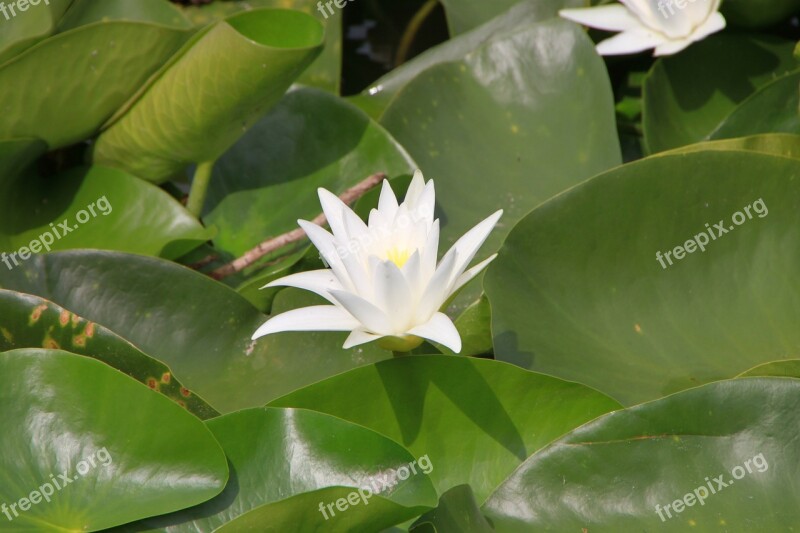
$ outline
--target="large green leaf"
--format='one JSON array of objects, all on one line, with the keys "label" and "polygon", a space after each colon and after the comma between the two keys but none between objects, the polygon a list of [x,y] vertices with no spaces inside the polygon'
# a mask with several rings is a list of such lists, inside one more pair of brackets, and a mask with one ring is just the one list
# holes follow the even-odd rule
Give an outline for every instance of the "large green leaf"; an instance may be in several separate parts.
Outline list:
[{"label": "large green leaf", "polygon": [[9,2],[4,9],[4,18],[0,20],[0,64],[6,61],[54,33],[58,22],[73,0],[49,0],[45,2],[38,0],[37,5],[30,3],[22,3],[26,6],[23,12],[16,2]]},{"label": "large green leaf", "polygon": [[182,170],[189,163],[215,160],[280,99],[291,84],[322,50],[323,26],[309,15],[296,11],[277,9],[261,9],[236,14],[203,30],[189,42],[141,95],[98,139],[94,149],[94,160],[100,163],[122,168],[146,180],[160,183]]},{"label": "large green leaf", "polygon": [[[464,33],[475,28],[508,10],[508,9],[522,2],[519,0],[494,0],[490,1],[474,0],[442,0],[446,11],[447,19],[451,34],[455,35]],[[588,3],[583,0],[539,0],[528,3],[538,21],[557,16],[559,9],[570,7],[583,7]]]},{"label": "large green leaf", "polygon": [[460,485],[451,489],[442,495],[438,507],[419,518],[409,530],[413,533],[444,533],[457,531],[461,533],[493,533],[494,530],[482,515],[480,511],[471,489],[468,485]]},{"label": "large green leaf", "polygon": [[[636,403],[714,380],[731,377],[757,364],[796,355],[800,346],[800,288],[790,281],[800,262],[800,161],[750,152],[712,151],[651,157],[596,177],[537,208],[515,227],[486,277],[485,288],[491,304],[495,354],[499,359],[598,388],[625,403]],[[706,251],[694,244],[680,261],[672,253],[696,235]],[[752,221],[742,212],[748,206]],[[718,223],[728,234],[719,235]],[[714,240],[705,232],[714,230]]]},{"label": "large green leaf", "polygon": [[4,104],[3,119],[0,123],[0,138],[21,137],[42,138],[52,149],[81,141],[96,133],[102,124],[130,98],[142,85],[175,51],[189,35],[185,28],[152,23],[112,21],[94,23],[59,34],[30,48],[0,68],[0,99]]},{"label": "large green leaf", "polygon": [[[180,256],[212,237],[214,233],[205,228],[168,194],[159,188],[118,170],[94,166],[89,168],[77,168],[55,177],[44,177],[28,174],[4,185],[0,184],[0,251],[15,252],[23,247],[39,254],[46,251],[45,244],[51,249],[99,248],[175,258]],[[21,259],[15,259],[10,264],[19,263]]]},{"label": "large green leaf", "polygon": [[583,531],[750,532],[793,531],[800,518],[797,501],[800,496],[797,465],[800,460],[800,449],[797,445],[797,428],[800,423],[800,380],[781,378],[751,378],[715,383],[605,416],[576,430],[528,459],[491,497],[484,508],[498,532],[559,531]]},{"label": "large green leaf", "polygon": [[602,394],[581,385],[526,371],[500,362],[455,356],[406,356],[351,371],[299,390],[272,402],[271,406],[307,408],[330,414],[375,430],[403,444],[416,456],[428,455],[433,465],[431,478],[440,493],[456,485],[470,483],[480,502],[530,454],[571,429],[602,414],[617,408],[618,404]]},{"label": "large green leaf", "polygon": [[74,0],[69,10],[60,22],[58,28],[60,32],[97,22],[120,21],[135,21],[186,29],[191,29],[191,23],[185,18],[175,5],[165,0],[138,0],[134,3],[127,0],[106,0],[99,2],[92,0]]},{"label": "large green leaf", "polygon": [[[233,480],[219,496],[199,506],[144,522],[138,531],[153,529],[175,533],[214,530],[255,509],[257,514],[247,517],[247,522],[260,526],[257,530],[286,531],[350,531],[364,521],[381,529],[411,518],[436,504],[436,494],[430,481],[413,456],[399,444],[370,430],[330,416],[306,410],[257,408],[237,412],[206,422],[222,446],[230,462]],[[336,502],[323,494],[315,494],[318,499],[302,508],[292,497],[330,487],[352,487],[343,496],[388,474],[397,484],[374,495],[387,500],[377,506],[365,489],[363,498],[344,512],[335,508],[319,511],[319,504]],[[417,473],[404,480],[394,477],[394,472],[413,463]],[[299,528],[291,522],[275,521],[276,516],[285,516],[294,521],[305,514],[307,527]]]},{"label": "large green leaf", "polygon": [[184,387],[173,375],[169,367],[143,353],[134,346],[102,326],[98,325],[44,299],[31,295],[0,289],[0,345],[0,351],[24,348],[64,349],[70,352],[100,360],[164,395],[202,419],[220,415],[202,399]]},{"label": "large green leaf", "polygon": [[46,152],[47,148],[46,144],[42,141],[37,139],[17,139],[0,141],[0,191],[2,191],[6,183],[14,179],[28,169],[35,160]]},{"label": "large green leaf", "polygon": [[[794,42],[767,36],[723,33],[709,37],[679,54],[658,60],[646,78],[643,91],[643,127],[646,148],[652,153],[679,147],[708,139],[712,133],[733,110],[759,88],[797,67],[792,54]],[[738,59],[734,62],[722,60],[734,56]]]},{"label": "large green leaf", "polygon": [[[222,413],[262,405],[277,397],[301,387],[355,367],[391,357],[390,353],[371,346],[342,350],[347,333],[287,333],[272,335],[255,342],[250,340],[253,333],[268,318],[235,292],[203,275],[165,260],[118,253],[86,250],[52,253],[34,258],[11,271],[0,269],[0,287],[41,296],[111,330],[170,367],[178,379]],[[275,313],[294,307],[317,304],[319,298],[304,291],[281,291],[274,305]]]},{"label": "large green leaf", "polygon": [[198,504],[218,494],[228,481],[228,469],[223,450],[202,422],[169,400],[108,366],[93,359],[60,351],[24,348],[0,354],[0,422],[6,430],[0,433],[0,499],[2,510],[14,531],[95,531]]},{"label": "large green leaf", "polygon": [[[481,219],[502,208],[506,212],[477,259],[485,258],[497,249],[510,228],[533,207],[586,178],[621,163],[621,157],[615,128],[613,103],[605,65],[580,27],[561,19],[523,26],[489,40],[462,59],[432,66],[420,74],[400,91],[384,114],[381,122],[409,152],[428,178],[435,178],[438,191],[437,206],[443,223],[442,246],[448,246]],[[466,291],[463,302],[470,303],[477,298],[476,292]]]},{"label": "large green leaf", "polygon": [[222,2],[214,2],[203,5],[192,5],[184,7],[186,14],[195,24],[202,26],[224,18],[234,13],[267,7],[292,9],[304,12],[317,17],[325,26],[325,42],[323,51],[319,56],[298,79],[299,83],[324,89],[335,94],[339,93],[342,65],[342,12],[337,9],[333,16],[326,18],[320,16],[318,0],[230,0]]},{"label": "large green leaf", "polygon": [[[377,172],[385,172],[390,176],[413,173],[414,165],[402,147],[384,130],[355,107],[328,93],[314,89],[299,89],[292,91],[263,119],[220,159],[215,168],[206,203],[205,222],[219,227],[219,234],[214,240],[214,247],[233,256],[239,256],[270,236],[276,236],[297,228],[297,218],[311,220],[322,212],[316,188],[324,187],[338,194]],[[264,258],[268,261],[286,253],[285,249]],[[305,249],[309,244],[306,239],[301,245]]]},{"label": "large green leaf", "polygon": [[782,132],[800,134],[800,73],[794,73],[783,77],[761,88],[732,111],[712,134],[711,139],[722,139],[739,137],[747,135]]},{"label": "large green leaf", "polygon": [[711,150],[717,150],[728,151],[732,150],[753,151],[779,156],[800,159],[800,135],[783,133],[760,134],[737,138],[710,141],[699,143],[676,149],[682,152],[693,152]]},{"label": "large green leaf", "polygon": [[722,12],[726,18],[732,25],[749,28],[765,28],[773,25],[787,18],[791,15],[800,12],[800,0],[725,0],[722,4]]}]

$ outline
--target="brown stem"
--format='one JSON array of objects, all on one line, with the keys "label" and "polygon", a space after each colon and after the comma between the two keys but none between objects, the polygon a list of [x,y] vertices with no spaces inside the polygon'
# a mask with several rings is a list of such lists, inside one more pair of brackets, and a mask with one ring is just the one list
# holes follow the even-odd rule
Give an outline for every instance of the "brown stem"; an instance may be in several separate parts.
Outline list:
[{"label": "brown stem", "polygon": [[[250,266],[262,257],[289,244],[302,240],[307,234],[300,228],[296,229],[273,238],[269,238],[247,252],[242,256],[210,273],[214,279],[220,280],[241,271]],[[370,176],[358,184],[342,193],[339,197],[345,204],[351,204],[380,183],[386,178],[386,173],[380,172]],[[322,213],[310,221],[317,225],[324,225],[327,221],[326,216]]]}]

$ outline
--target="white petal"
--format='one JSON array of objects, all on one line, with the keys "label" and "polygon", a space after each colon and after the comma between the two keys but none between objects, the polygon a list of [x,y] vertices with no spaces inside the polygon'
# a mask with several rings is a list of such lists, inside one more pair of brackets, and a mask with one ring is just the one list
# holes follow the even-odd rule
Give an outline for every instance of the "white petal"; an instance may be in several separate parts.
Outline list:
[{"label": "white petal", "polygon": [[272,333],[295,331],[348,331],[360,326],[357,320],[339,307],[323,305],[302,308],[289,311],[275,316],[262,325],[252,336],[253,340]]},{"label": "white petal", "polygon": [[703,39],[709,35],[720,31],[726,27],[726,20],[721,13],[716,12],[711,14],[705,22],[699,27],[695,31],[692,36],[692,40],[696,42]]},{"label": "white petal", "polygon": [[654,52],[654,56],[664,56],[676,54],[691,45],[693,41],[687,38],[688,39],[671,40],[657,46]]},{"label": "white petal", "polygon": [[[323,188],[319,188],[318,193],[321,205],[325,214],[334,236],[341,241],[345,242],[351,239],[358,239],[362,234],[367,232],[367,226],[354,212],[335,195]],[[347,225],[344,224],[347,219]]]},{"label": "white petal", "polygon": [[447,347],[457,354],[461,351],[462,344],[460,336],[456,328],[451,319],[441,312],[437,312],[433,316],[427,323],[416,327],[408,331],[409,334],[424,338],[443,345]]},{"label": "white petal", "polygon": [[456,265],[459,260],[459,255],[457,249],[451,249],[442,260],[428,284],[417,306],[415,317],[417,322],[426,322],[444,304],[449,293]]},{"label": "white petal", "polygon": [[425,187],[425,184],[422,172],[420,170],[416,170],[414,174],[411,182],[404,198],[404,203],[411,207],[415,206]]},{"label": "white petal", "polygon": [[384,335],[394,335],[390,322],[385,312],[377,307],[372,303],[357,295],[346,291],[332,291],[332,295],[345,309],[365,326],[367,330],[374,333]]},{"label": "white petal", "polygon": [[399,334],[405,331],[411,324],[412,301],[410,296],[411,291],[401,270],[391,261],[384,261],[379,263],[374,273],[375,295],[374,300],[377,307],[388,311],[387,315],[392,327],[392,331]]},{"label": "white petal", "polygon": [[326,269],[320,270],[302,272],[286,276],[268,283],[263,288],[267,288],[279,286],[293,287],[313,292],[334,303],[335,303],[330,294],[329,290],[343,290],[343,287],[332,270]]},{"label": "white petal", "polygon": [[438,258],[438,251],[440,232],[440,223],[438,219],[434,221],[429,233],[424,247],[421,254],[421,272],[420,270],[421,281],[426,285],[434,274]]},{"label": "white petal", "polygon": [[645,50],[651,49],[669,40],[665,37],[656,33],[641,29],[634,29],[622,33],[598,43],[596,47],[597,52],[602,55],[619,55],[639,53]]},{"label": "white petal", "polygon": [[410,300],[415,302],[418,301],[424,289],[421,276],[421,266],[420,251],[416,250],[411,256],[401,269],[404,278],[411,292],[409,296]]},{"label": "white petal", "polygon": [[563,9],[559,11],[559,16],[590,27],[610,31],[624,31],[641,25],[640,20],[633,15],[630,10],[623,5],[617,4],[602,6],[592,8],[574,9]]},{"label": "white petal", "polygon": [[346,290],[355,290],[338,252],[336,242],[333,236],[324,229],[310,222],[298,219],[298,223],[304,231],[334,272],[339,281]]},{"label": "white petal", "polygon": [[374,341],[382,338],[382,336],[369,333],[362,329],[354,329],[344,343],[343,348],[347,349]]},{"label": "white petal", "polygon": [[478,224],[461,237],[450,249],[458,251],[458,260],[453,271],[453,278],[447,281],[452,281],[463,272],[474,257],[499,220],[504,211],[499,210]]},{"label": "white petal", "polygon": [[448,298],[476,276],[497,257],[498,254],[493,254],[492,256],[471,268],[459,276],[450,291],[447,297]]},{"label": "white petal", "polygon": [[383,220],[392,220],[394,217],[398,206],[398,202],[389,182],[389,180],[383,180],[378,206],[378,210],[381,214]]}]

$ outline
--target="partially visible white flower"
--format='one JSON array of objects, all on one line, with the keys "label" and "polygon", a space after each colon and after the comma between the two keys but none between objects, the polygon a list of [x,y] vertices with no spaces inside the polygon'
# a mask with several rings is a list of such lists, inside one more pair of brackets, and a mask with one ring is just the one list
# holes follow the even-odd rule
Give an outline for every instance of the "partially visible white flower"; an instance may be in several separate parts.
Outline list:
[{"label": "partially visible white flower", "polygon": [[603,30],[623,32],[613,37],[605,40],[597,44],[597,51],[602,55],[616,55],[637,53],[649,49],[655,48],[654,56],[672,55],[707,36],[725,28],[727,22],[719,12],[720,0],[620,0],[621,4],[615,4],[579,9],[564,9],[559,12],[560,16],[587,26]]},{"label": "partially visible white flower", "polygon": [[382,347],[397,351],[409,351],[426,339],[443,345],[458,353],[461,349],[460,335],[449,317],[440,311],[451,296],[479,273],[495,258],[496,254],[467,270],[469,264],[502,215],[502,210],[494,213],[460,238],[438,263],[439,219],[434,220],[435,193],[433,180],[425,183],[421,173],[417,170],[401,205],[387,181],[383,182],[378,208],[372,210],[367,225],[336,196],[324,189],[318,190],[320,200],[333,234],[303,219],[298,221],[331,269],[296,273],[270,283],[265,287],[288,286],[309,290],[328,300],[330,304],[297,309],[273,317],[256,331],[252,339],[283,331],[350,331],[344,349],[380,339]]}]

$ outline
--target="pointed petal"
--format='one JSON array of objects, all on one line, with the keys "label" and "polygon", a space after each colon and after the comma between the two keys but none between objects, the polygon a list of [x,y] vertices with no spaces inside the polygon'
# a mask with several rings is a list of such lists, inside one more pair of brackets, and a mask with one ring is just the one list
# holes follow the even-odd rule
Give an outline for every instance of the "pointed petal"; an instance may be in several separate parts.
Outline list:
[{"label": "pointed petal", "polygon": [[335,306],[321,305],[295,309],[275,316],[262,325],[252,336],[253,340],[272,333],[295,331],[348,331],[360,326],[357,320],[342,309]]},{"label": "pointed petal", "polygon": [[655,47],[667,41],[667,38],[654,32],[641,29],[634,29],[619,34],[615,36],[600,42],[596,47],[597,52],[602,55],[621,55],[638,53]]},{"label": "pointed petal", "polygon": [[722,14],[718,12],[713,12],[701,26],[696,29],[692,36],[692,40],[696,42],[703,39],[709,35],[723,30],[726,26],[726,20]]},{"label": "pointed petal", "polygon": [[481,262],[468,270],[459,276],[447,296],[447,300],[462,287],[476,276],[492,262],[496,258],[498,254],[493,254],[492,256]]},{"label": "pointed petal", "polygon": [[343,287],[332,270],[327,269],[302,272],[286,276],[268,283],[263,288],[267,288],[279,286],[289,287],[293,287],[313,292],[334,303],[335,303],[330,294],[329,290],[343,290]]},{"label": "pointed petal", "polygon": [[640,20],[635,17],[628,8],[620,4],[613,4],[611,5],[579,9],[563,9],[558,12],[560,16],[567,19],[589,27],[610,31],[624,31],[641,25]]},{"label": "pointed petal", "polygon": [[390,321],[385,312],[372,303],[357,295],[346,291],[332,291],[332,295],[348,312],[365,326],[367,330],[377,334],[386,335],[390,335],[394,334]]},{"label": "pointed petal", "polygon": [[421,254],[420,261],[420,272],[421,280],[424,286],[429,282],[435,271],[438,258],[438,250],[440,234],[440,223],[438,219],[434,221],[429,233],[424,247]]},{"label": "pointed petal", "polygon": [[415,321],[419,323],[428,321],[433,314],[445,303],[446,298],[450,291],[451,281],[454,277],[454,270],[459,259],[457,250],[451,249],[444,257],[427,285],[423,294],[419,301],[415,315]]},{"label": "pointed petal", "polygon": [[362,329],[354,329],[343,344],[343,348],[347,349],[364,344],[380,339],[382,336],[369,333]]},{"label": "pointed petal", "polygon": [[443,345],[447,347],[457,354],[461,351],[462,344],[460,336],[455,326],[448,316],[440,312],[436,312],[428,322],[412,329],[406,333],[424,338]]},{"label": "pointed petal", "polygon": [[456,250],[458,253],[458,260],[453,271],[454,275],[449,281],[452,281],[465,270],[487,238],[499,220],[504,211],[499,210],[479,223],[465,234],[452,246],[450,251]]},{"label": "pointed petal", "polygon": [[[325,214],[334,236],[341,241],[345,242],[351,239],[357,239],[362,234],[367,232],[367,225],[343,202],[337,196],[323,188],[319,188],[318,193],[321,205]],[[345,218],[349,224],[345,225]]]},{"label": "pointed petal", "polygon": [[339,281],[346,290],[356,290],[347,272],[336,248],[336,242],[333,236],[324,229],[310,222],[298,219],[298,223],[318,250],[325,260],[330,266]]},{"label": "pointed petal", "polygon": [[405,331],[410,325],[412,321],[412,301],[410,297],[410,288],[400,269],[392,261],[383,261],[377,265],[374,275],[375,295],[374,300],[377,307],[390,311],[387,315],[393,332],[399,333]]},{"label": "pointed petal", "polygon": [[411,207],[415,206],[418,199],[424,190],[425,184],[422,172],[418,169],[414,174],[411,182],[404,198],[404,203]]},{"label": "pointed petal", "polygon": [[398,206],[398,202],[394,192],[391,187],[389,180],[383,180],[378,206],[378,210],[381,214],[384,220],[392,220],[394,217]]},{"label": "pointed petal", "polygon": [[669,40],[657,46],[654,51],[654,56],[666,56],[675,54],[685,49],[694,42],[690,39],[681,39],[677,40]]}]

